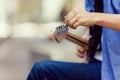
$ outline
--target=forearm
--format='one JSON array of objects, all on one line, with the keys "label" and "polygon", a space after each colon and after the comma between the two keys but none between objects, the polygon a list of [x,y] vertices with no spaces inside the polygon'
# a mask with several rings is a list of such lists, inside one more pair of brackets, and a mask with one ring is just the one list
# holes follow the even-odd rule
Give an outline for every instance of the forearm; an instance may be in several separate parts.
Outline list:
[{"label": "forearm", "polygon": [[[95,24],[98,25],[108,28],[118,31],[120,31],[120,14],[111,14],[99,13],[95,13],[96,17],[97,17],[96,22]],[[93,14],[94,14],[94,13],[93,12]]]},{"label": "forearm", "polygon": [[120,31],[120,14],[114,14],[100,13],[94,13],[82,11],[79,11],[78,9],[74,9],[66,16],[65,17],[65,22],[68,26],[69,25],[70,28],[75,29],[79,26],[87,26],[98,25],[108,28],[118,31]]}]

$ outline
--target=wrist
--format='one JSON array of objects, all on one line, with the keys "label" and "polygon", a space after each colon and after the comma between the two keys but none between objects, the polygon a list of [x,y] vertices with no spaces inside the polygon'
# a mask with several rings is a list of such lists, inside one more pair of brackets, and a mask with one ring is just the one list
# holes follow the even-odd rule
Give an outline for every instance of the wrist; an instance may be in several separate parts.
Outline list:
[{"label": "wrist", "polygon": [[95,21],[95,25],[99,25],[102,20],[102,18],[101,13],[95,13],[96,17]]},{"label": "wrist", "polygon": [[93,20],[93,25],[99,25],[99,24],[101,21],[101,15],[100,14],[102,13],[92,13],[90,14],[94,17],[92,18]]}]

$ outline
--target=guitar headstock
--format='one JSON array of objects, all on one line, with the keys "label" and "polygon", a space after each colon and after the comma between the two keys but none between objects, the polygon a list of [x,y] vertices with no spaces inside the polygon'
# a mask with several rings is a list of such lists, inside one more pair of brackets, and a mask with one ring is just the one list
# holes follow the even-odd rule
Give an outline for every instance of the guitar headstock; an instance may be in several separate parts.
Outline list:
[{"label": "guitar headstock", "polygon": [[56,27],[55,31],[52,32],[50,36],[50,40],[55,40],[59,43],[65,38],[68,32],[69,28],[68,29],[67,25],[64,25]]}]

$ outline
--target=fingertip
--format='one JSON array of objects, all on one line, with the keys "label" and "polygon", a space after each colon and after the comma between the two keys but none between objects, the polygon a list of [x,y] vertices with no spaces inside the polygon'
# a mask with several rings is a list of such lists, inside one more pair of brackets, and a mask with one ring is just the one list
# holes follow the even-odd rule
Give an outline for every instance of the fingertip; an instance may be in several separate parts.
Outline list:
[{"label": "fingertip", "polygon": [[67,24],[68,24],[68,20],[65,18],[64,22]]},{"label": "fingertip", "polygon": [[68,16],[64,16],[65,20],[67,17]]},{"label": "fingertip", "polygon": [[76,25],[76,24],[77,23],[73,24],[73,27],[77,26]]},{"label": "fingertip", "polygon": [[73,29],[77,29],[78,28],[74,25],[73,24]]},{"label": "fingertip", "polygon": [[65,19],[64,21],[66,23],[67,23]]}]

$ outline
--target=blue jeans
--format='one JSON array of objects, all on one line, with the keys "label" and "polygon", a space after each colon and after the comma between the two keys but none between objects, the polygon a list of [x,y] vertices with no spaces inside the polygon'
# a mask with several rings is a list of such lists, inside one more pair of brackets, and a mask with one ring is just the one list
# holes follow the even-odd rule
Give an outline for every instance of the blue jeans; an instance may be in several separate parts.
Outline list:
[{"label": "blue jeans", "polygon": [[36,63],[33,67],[27,79],[28,80],[101,80],[101,62],[97,61],[93,61],[88,64],[77,63],[65,62],[54,61],[48,60],[44,60],[46,61],[41,61]]}]

